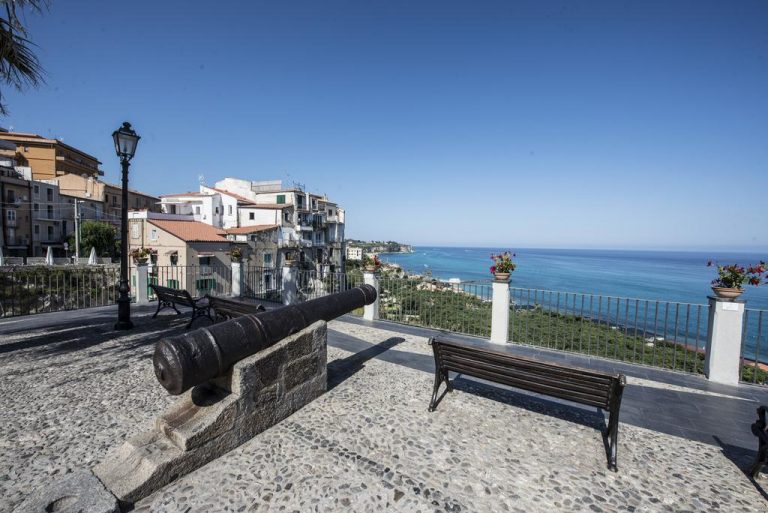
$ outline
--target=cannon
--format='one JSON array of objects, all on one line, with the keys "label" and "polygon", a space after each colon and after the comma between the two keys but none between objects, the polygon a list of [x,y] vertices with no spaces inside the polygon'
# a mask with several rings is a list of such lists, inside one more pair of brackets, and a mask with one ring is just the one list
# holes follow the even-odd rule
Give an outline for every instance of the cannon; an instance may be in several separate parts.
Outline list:
[{"label": "cannon", "polygon": [[209,381],[226,373],[233,364],[270,346],[320,320],[329,321],[375,301],[377,294],[376,289],[368,284],[332,294],[296,305],[291,305],[252,315],[248,315],[180,335],[163,339],[157,344],[153,358],[153,363],[156,376],[161,385],[172,395],[178,395],[195,386]]}]

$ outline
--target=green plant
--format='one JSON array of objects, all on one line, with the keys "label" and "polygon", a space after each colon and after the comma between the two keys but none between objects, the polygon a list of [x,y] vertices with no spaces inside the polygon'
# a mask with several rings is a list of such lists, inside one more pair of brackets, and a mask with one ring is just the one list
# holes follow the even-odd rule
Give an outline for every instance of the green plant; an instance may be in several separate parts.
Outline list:
[{"label": "green plant", "polygon": [[502,273],[510,273],[514,271],[517,265],[511,259],[517,255],[508,251],[504,252],[496,255],[492,254],[491,257],[495,264],[490,267],[491,274]]},{"label": "green plant", "polygon": [[232,262],[240,262],[242,259],[242,252],[240,248],[236,247],[229,252],[229,254]]},{"label": "green plant", "polygon": [[135,260],[148,259],[151,255],[156,254],[156,251],[151,248],[139,247],[141,248],[136,248],[130,251],[129,256]]},{"label": "green plant", "polygon": [[[761,280],[764,276],[768,276],[766,269],[766,263],[762,261],[755,265],[744,267],[737,264],[723,266],[709,261],[707,264],[708,267],[716,266],[718,274],[718,278],[712,280],[711,285],[717,287],[741,289],[745,283],[755,286],[759,285]],[[767,277],[764,283],[768,283]]]}]

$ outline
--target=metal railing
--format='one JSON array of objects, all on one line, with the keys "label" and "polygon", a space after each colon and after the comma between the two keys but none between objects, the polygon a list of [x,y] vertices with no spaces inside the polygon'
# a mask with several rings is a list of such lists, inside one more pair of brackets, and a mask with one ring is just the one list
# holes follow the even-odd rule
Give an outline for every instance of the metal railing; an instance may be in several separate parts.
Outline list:
[{"label": "metal railing", "polygon": [[511,288],[510,341],[663,368],[695,373],[703,373],[703,368],[708,327],[708,305],[694,304],[533,289]]},{"label": "metal railing", "polygon": [[282,303],[282,268],[251,266],[244,266],[242,294],[246,297],[281,303]]},{"label": "metal railing", "polygon": [[745,309],[742,330],[740,380],[755,384],[765,384],[768,380],[768,357],[768,316],[768,310]]},{"label": "metal railing", "polygon": [[380,299],[379,318],[401,323],[451,331],[466,334],[484,337],[490,337],[491,323],[492,287],[490,283],[474,282],[443,282],[435,280],[400,278],[386,276],[379,279]]},{"label": "metal railing", "polygon": [[20,316],[41,313],[97,307],[114,304],[118,296],[119,269],[110,267],[37,266],[33,267],[0,267],[0,317]]},{"label": "metal railing", "polygon": [[343,291],[363,284],[363,278],[361,273],[320,273],[310,270],[299,270],[297,273],[297,291],[300,302],[324,296],[329,294]]},{"label": "metal railing", "polygon": [[[193,296],[215,295],[231,295],[231,266],[199,266],[195,265],[185,266],[162,266],[152,265],[149,271],[148,284],[155,284],[176,289],[185,289]],[[136,288],[137,275],[134,268],[131,268],[131,287]],[[148,285],[148,297],[152,300],[157,299]]]}]

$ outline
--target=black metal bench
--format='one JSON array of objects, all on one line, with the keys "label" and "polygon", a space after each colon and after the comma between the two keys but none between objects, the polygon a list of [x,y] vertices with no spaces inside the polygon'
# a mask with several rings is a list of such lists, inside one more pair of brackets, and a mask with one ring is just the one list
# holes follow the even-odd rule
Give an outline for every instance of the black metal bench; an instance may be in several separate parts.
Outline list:
[{"label": "black metal bench", "polygon": [[619,410],[626,379],[623,374],[612,375],[515,356],[505,352],[472,346],[438,336],[430,340],[435,360],[435,379],[433,393],[429,408],[430,412],[434,411],[439,401],[438,392],[442,382],[446,383],[447,393],[453,390],[448,376],[451,371],[549,396],[603,409],[610,414],[607,428],[604,432],[608,465],[611,470],[616,471]]},{"label": "black metal bench", "polygon": [[750,470],[750,474],[753,479],[757,479],[764,466],[768,463],[768,426],[766,422],[766,413],[768,407],[764,406],[760,406],[757,410],[758,420],[750,426],[753,434],[758,437],[758,449],[756,459]]},{"label": "black metal bench", "polygon": [[209,306],[215,313],[214,321],[226,320],[245,315],[255,314],[266,310],[264,306],[260,304],[249,303],[215,296],[209,298]]},{"label": "black metal bench", "polygon": [[192,315],[190,320],[186,326],[187,329],[190,328],[194,321],[201,317],[206,317],[213,321],[210,312],[209,297],[193,298],[187,290],[170,288],[154,284],[149,285],[154,292],[158,300],[158,307],[153,317],[154,319],[163,308],[169,307],[174,309],[177,314],[182,314],[175,305],[180,305],[192,308]]}]

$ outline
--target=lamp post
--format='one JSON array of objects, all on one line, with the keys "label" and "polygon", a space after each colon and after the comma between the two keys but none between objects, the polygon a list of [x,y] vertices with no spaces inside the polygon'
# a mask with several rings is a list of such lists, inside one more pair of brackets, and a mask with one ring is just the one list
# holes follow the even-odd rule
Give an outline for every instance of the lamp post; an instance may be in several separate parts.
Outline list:
[{"label": "lamp post", "polygon": [[127,330],[132,328],[133,324],[130,318],[130,302],[128,276],[128,173],[130,162],[135,153],[136,147],[140,138],[131,127],[130,123],[124,122],[122,127],[112,133],[117,155],[120,159],[122,168],[122,193],[121,216],[121,262],[118,307],[118,320],[115,326],[115,330]]}]

